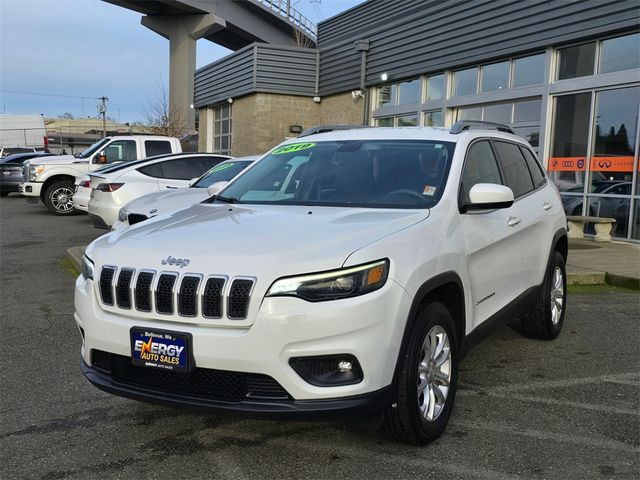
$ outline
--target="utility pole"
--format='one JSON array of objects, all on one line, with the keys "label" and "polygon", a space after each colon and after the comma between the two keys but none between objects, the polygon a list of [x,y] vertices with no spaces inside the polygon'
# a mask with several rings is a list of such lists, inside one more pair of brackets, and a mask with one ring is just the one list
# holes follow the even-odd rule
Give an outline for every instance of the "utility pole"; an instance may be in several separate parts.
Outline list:
[{"label": "utility pole", "polygon": [[101,102],[97,107],[99,115],[102,115],[103,131],[103,138],[107,137],[106,136],[106,114],[107,108],[106,103],[108,100],[108,98],[104,96],[99,98]]}]

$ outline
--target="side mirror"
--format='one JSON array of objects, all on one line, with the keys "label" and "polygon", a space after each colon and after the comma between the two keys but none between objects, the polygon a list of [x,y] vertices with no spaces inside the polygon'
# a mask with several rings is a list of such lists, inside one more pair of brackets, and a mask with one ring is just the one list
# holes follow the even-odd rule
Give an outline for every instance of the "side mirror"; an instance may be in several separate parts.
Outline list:
[{"label": "side mirror", "polygon": [[469,210],[483,210],[509,208],[513,204],[514,200],[513,191],[508,187],[496,184],[480,183],[473,186],[469,193],[469,204],[462,206],[463,213]]},{"label": "side mirror", "polygon": [[208,196],[212,196],[224,189],[229,182],[227,181],[220,181],[214,183],[207,188]]},{"label": "side mirror", "polygon": [[189,182],[189,187],[193,186],[193,184],[201,177],[196,177],[192,178]]}]

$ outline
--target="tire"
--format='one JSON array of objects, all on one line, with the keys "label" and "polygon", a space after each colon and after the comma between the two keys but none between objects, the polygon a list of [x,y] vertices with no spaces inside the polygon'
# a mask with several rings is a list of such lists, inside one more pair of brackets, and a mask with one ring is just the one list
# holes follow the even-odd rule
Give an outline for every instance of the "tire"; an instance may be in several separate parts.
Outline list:
[{"label": "tire", "polygon": [[52,213],[58,215],[73,215],[75,211],[72,200],[74,188],[73,182],[71,181],[62,180],[51,184],[46,190],[44,197],[44,202],[48,210]]},{"label": "tire", "polygon": [[[437,439],[444,431],[448,422],[455,397],[457,379],[458,357],[458,346],[453,319],[449,311],[442,303],[433,301],[418,313],[407,342],[406,349],[399,360],[396,384],[392,404],[385,410],[383,427],[387,436],[393,440],[416,445],[425,445]],[[425,355],[442,362],[439,369],[434,368],[435,361],[423,362],[428,364],[419,369]],[[435,351],[436,355],[432,355],[429,347],[435,333],[437,339]],[[443,389],[446,382],[435,375],[436,371],[448,379],[448,388]],[[420,385],[424,385],[424,394],[432,390],[433,395],[418,394]],[[437,399],[434,394],[440,392]]]},{"label": "tire", "polygon": [[566,307],[567,293],[565,259],[559,252],[555,251],[552,256],[547,269],[541,294],[533,308],[521,319],[521,326],[524,336],[537,339],[550,340],[556,338],[562,329]]},{"label": "tire", "polygon": [[0,197],[2,197],[3,198],[8,196],[10,192],[0,192]]}]

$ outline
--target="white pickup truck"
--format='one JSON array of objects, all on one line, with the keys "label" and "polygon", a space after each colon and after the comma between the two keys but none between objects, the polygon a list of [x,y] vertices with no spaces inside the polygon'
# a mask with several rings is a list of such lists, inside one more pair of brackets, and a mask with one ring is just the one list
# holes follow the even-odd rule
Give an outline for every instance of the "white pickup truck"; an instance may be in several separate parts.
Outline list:
[{"label": "white pickup truck", "polygon": [[130,161],[158,155],[181,153],[182,149],[178,139],[173,137],[136,135],[134,136],[118,136],[106,137],[75,156],[68,155],[48,157],[31,162],[25,162],[23,170],[25,181],[19,188],[20,193],[25,196],[30,203],[43,202],[50,212],[59,215],[69,215],[75,212],[73,203],[74,183],[76,176],[80,176],[97,169],[107,164]]}]

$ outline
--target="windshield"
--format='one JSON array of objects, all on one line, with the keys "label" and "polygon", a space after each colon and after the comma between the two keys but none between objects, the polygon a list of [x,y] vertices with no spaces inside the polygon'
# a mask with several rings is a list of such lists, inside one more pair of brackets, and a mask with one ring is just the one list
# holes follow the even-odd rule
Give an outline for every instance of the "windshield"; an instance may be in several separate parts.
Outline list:
[{"label": "windshield", "polygon": [[88,148],[82,152],[79,153],[74,156],[77,158],[87,158],[93,154],[95,152],[102,146],[110,140],[111,139],[107,137],[92,145]]},{"label": "windshield", "polygon": [[207,188],[214,183],[222,181],[230,181],[253,162],[249,161],[225,161],[212,168],[197,181],[192,186],[192,188]]},{"label": "windshield", "polygon": [[455,143],[414,140],[376,140],[356,141],[345,141],[313,142],[290,144],[275,149],[220,193],[222,197],[238,203],[368,207],[383,208],[429,208],[436,204],[442,193],[455,147]]}]

